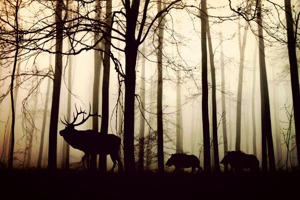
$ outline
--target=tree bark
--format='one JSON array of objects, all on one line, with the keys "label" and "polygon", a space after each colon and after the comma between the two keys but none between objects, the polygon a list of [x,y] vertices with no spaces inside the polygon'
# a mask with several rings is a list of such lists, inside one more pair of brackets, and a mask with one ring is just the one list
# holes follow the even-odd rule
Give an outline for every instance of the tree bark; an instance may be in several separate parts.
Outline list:
[{"label": "tree bark", "polygon": [[300,106],[299,101],[300,103],[299,83],[298,66],[296,52],[296,40],[294,30],[294,25],[292,14],[291,5],[291,1],[289,0],[285,0],[285,10],[286,18],[287,30],[288,50],[290,66],[290,74],[291,82],[292,94],[293,102],[294,114],[295,126],[295,130],[297,149],[297,156],[298,166],[300,166]]},{"label": "tree bark", "polygon": [[[261,116],[262,138],[262,169],[264,172],[268,171],[268,165],[269,163],[269,170],[272,172],[276,171],[275,170],[275,163],[273,143],[272,138],[271,119],[270,115],[269,94],[268,87],[266,66],[265,59],[264,40],[262,24],[261,7],[261,0],[259,1],[258,10],[258,19],[259,54],[260,76],[261,103]],[[268,158],[269,158],[269,162],[268,163]]]},{"label": "tree bark", "polygon": [[236,124],[236,135],[235,150],[239,151],[240,149],[241,151],[241,124],[242,118],[241,114],[242,108],[242,98],[243,90],[244,64],[244,56],[247,38],[248,29],[246,26],[246,28],[243,35],[243,39],[241,39],[241,30],[240,32],[241,26],[239,22],[239,28],[238,26],[239,32],[238,30],[239,42],[239,50],[240,54],[239,71],[237,97],[237,105]]},{"label": "tree bark", "polygon": [[215,172],[220,172],[219,155],[219,150],[218,145],[219,145],[218,141],[217,118],[217,112],[216,93],[216,81],[215,72],[214,57],[212,44],[210,30],[209,23],[207,20],[207,29],[208,43],[210,60],[211,70],[212,90],[212,134],[213,144],[214,164],[214,168]]},{"label": "tree bark", "polygon": [[51,112],[50,124],[49,137],[48,162],[48,168],[51,170],[55,170],[57,167],[57,140],[58,118],[59,113],[60,95],[61,86],[62,70],[62,60],[63,38],[63,29],[62,12],[64,3],[63,0],[57,0],[55,12],[56,32],[56,42],[55,47],[56,51],[55,58],[55,69],[53,87],[52,105]]},{"label": "tree bark", "polygon": [[208,90],[207,69],[207,36],[207,11],[206,0],[201,0],[201,9],[200,13],[201,19],[201,41],[202,63],[202,76],[201,74],[202,80],[202,115],[203,131],[204,153],[204,172],[209,173],[211,172],[211,168],[210,147],[210,131],[209,122],[208,101]]}]

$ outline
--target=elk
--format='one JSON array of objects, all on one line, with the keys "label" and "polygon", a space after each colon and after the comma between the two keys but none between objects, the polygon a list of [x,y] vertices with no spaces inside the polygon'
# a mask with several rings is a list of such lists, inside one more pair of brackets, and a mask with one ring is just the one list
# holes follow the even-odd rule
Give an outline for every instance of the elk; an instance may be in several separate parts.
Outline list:
[{"label": "elk", "polygon": [[[76,116],[73,112],[73,122],[68,122],[64,117],[64,122],[62,119],[61,122],[67,127],[59,132],[60,134],[69,145],[76,149],[83,151],[85,155],[84,155],[81,160],[85,168],[85,161],[87,161],[89,168],[89,159],[91,154],[110,155],[113,165],[111,171],[113,171],[118,162],[118,168],[120,172],[123,169],[122,164],[120,157],[120,152],[121,138],[113,134],[107,134],[95,131],[96,130],[76,130],[75,127],[81,125],[86,122],[88,118],[92,116],[102,117],[96,114],[91,114],[91,108],[88,115],[85,118],[86,112],[81,110],[81,108],[79,112],[75,104]],[[81,122],[76,123],[79,115],[83,115]]]}]

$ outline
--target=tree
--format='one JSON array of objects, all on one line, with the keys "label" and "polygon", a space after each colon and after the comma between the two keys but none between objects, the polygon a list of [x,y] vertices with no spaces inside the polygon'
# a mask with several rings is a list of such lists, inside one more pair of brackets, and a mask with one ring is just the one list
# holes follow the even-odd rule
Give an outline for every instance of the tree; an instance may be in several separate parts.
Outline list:
[{"label": "tree", "polygon": [[[296,133],[297,154],[298,162],[298,166],[300,166],[300,104],[299,106],[300,99],[299,84],[298,65],[296,53],[296,36],[294,30],[294,21],[292,15],[291,5],[291,1],[290,0],[286,0],[284,1],[285,5],[286,25],[287,33],[287,43],[288,51],[290,66],[290,73],[291,83],[292,93],[294,112],[295,125]],[[299,19],[299,13],[298,15],[298,21]],[[297,29],[297,25],[296,23],[296,27]]]},{"label": "tree", "polygon": [[211,69],[212,91],[212,133],[213,147],[214,163],[215,171],[218,172],[220,171],[219,157],[218,140],[218,131],[217,112],[216,93],[216,78],[215,71],[214,58],[214,54],[212,44],[211,35],[210,30],[209,23],[207,20],[207,33],[208,41],[209,53]]},{"label": "tree", "polygon": [[14,79],[18,61],[19,47],[19,45],[21,38],[19,34],[19,20],[18,22],[19,14],[19,9],[21,4],[22,3],[17,0],[15,4],[16,5],[10,4],[14,9],[15,13],[14,12],[15,28],[15,52],[13,64],[13,68],[11,78],[10,92],[11,102],[11,107],[12,113],[11,111],[12,116],[11,129],[11,145],[9,151],[8,167],[9,169],[13,169],[14,150],[15,136],[15,108],[14,91],[13,93],[14,87]]},{"label": "tree", "polygon": [[140,44],[143,43],[155,21],[162,15],[170,10],[176,3],[181,2],[178,0],[172,1],[163,9],[154,16],[150,22],[150,26],[146,27],[147,13],[150,1],[151,0],[145,0],[139,27],[138,24],[138,17],[140,12],[139,9],[141,1],[139,0],[134,0],[131,2],[128,0],[122,2],[125,9],[126,26],[125,31],[125,47],[124,51],[125,55],[125,103],[124,130],[124,169],[126,173],[130,173],[134,172],[135,161],[134,160],[134,110],[135,96],[136,74],[135,68],[136,68],[137,51]]},{"label": "tree", "polygon": [[49,138],[48,161],[48,168],[52,170],[56,169],[57,160],[56,156],[57,152],[57,139],[58,117],[59,113],[60,93],[61,88],[62,70],[62,61],[63,39],[63,28],[64,28],[62,16],[62,12],[64,4],[63,0],[57,0],[55,11],[56,33],[55,40],[56,38],[55,50],[56,54],[55,55],[55,70],[53,84],[53,89],[52,104],[50,122]]},{"label": "tree", "polygon": [[239,65],[239,72],[237,99],[237,105],[236,124],[236,139],[235,148],[238,152],[241,148],[241,122],[242,118],[241,114],[242,106],[243,83],[244,71],[244,63],[245,55],[244,57],[247,38],[248,28],[246,24],[246,26],[243,35],[243,39],[241,39],[241,31],[240,33],[241,26],[239,22],[238,33],[240,58]]},{"label": "tree", "polygon": [[177,70],[177,84],[176,101],[176,112],[177,110],[176,117],[176,152],[178,153],[182,153],[183,151],[183,134],[182,125],[183,127],[182,118],[182,112],[181,95],[181,71],[179,70]]},{"label": "tree", "polygon": [[202,72],[201,71],[202,75],[201,74],[202,80],[202,114],[203,132],[204,154],[204,172],[209,173],[211,172],[211,168],[210,147],[210,132],[209,123],[208,102],[208,90],[207,69],[207,20],[207,9],[206,0],[201,0],[201,9],[200,13],[201,21],[201,42],[202,64],[202,68],[201,66]]},{"label": "tree", "polygon": [[[160,16],[159,20],[158,31],[159,31],[158,36],[157,60],[157,70],[158,74],[157,91],[157,149],[158,165],[158,169],[159,173],[165,172],[164,171],[164,160],[163,139],[163,111],[162,107],[163,97],[163,54],[163,47],[164,31],[165,21],[164,16]],[[162,8],[162,2],[158,2],[158,14],[162,9],[166,8]]]},{"label": "tree", "polygon": [[[111,30],[112,24],[111,26],[112,20],[112,0],[108,0],[107,2],[106,0],[106,15],[105,19],[107,26],[104,32],[106,36],[104,43],[104,49],[103,70],[103,74],[102,95],[102,113],[101,130],[101,134],[107,134],[108,130],[109,112],[109,92],[110,70],[110,65],[111,43]],[[107,163],[105,155],[100,155],[100,160],[101,162],[99,166],[100,166],[100,171],[105,172],[107,167],[106,168]]]},{"label": "tree", "polygon": [[[146,91],[145,84],[145,58],[142,59],[141,72],[141,77],[140,96],[140,103],[142,108],[140,110],[141,114],[140,115],[140,121],[139,145],[139,151],[138,166],[138,170],[141,172],[145,171],[144,170],[144,158],[145,140],[145,108],[144,110],[145,104],[145,89]],[[143,55],[145,52],[145,42],[142,49]]]},{"label": "tree", "polygon": [[[221,62],[220,67],[221,65],[221,93],[222,91],[221,98],[222,110],[223,118],[222,116],[223,138],[223,145],[224,155],[226,155],[227,150],[228,152],[228,147],[227,130],[226,113],[225,93],[225,72],[224,57],[224,53],[223,44],[222,39],[223,41],[222,30],[220,33],[221,42],[220,45],[221,43],[220,49],[221,47],[221,59],[220,57]],[[228,165],[225,165],[225,171],[228,171]]]},{"label": "tree", "polygon": [[270,113],[269,96],[266,67],[265,57],[263,29],[262,19],[261,0],[258,2],[257,15],[258,30],[259,44],[259,55],[260,77],[260,81],[261,103],[261,113],[262,135],[262,167],[263,171],[268,171],[267,160],[269,160],[269,168],[271,172],[275,172],[275,161],[273,144],[272,137],[271,120]]}]

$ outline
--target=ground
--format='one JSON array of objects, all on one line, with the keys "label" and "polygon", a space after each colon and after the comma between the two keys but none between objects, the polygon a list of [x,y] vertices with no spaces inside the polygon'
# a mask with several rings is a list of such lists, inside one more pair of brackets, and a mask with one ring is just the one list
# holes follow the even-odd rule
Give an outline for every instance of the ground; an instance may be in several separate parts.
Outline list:
[{"label": "ground", "polygon": [[5,196],[9,199],[15,199],[19,198],[28,199],[54,200],[59,199],[82,199],[86,200],[91,199],[141,199],[139,200],[150,199],[156,200],[177,199],[243,199],[255,200],[264,199],[280,199],[284,200],[293,199],[299,199],[300,195],[300,172],[291,173],[283,172],[272,174],[252,174],[246,173],[242,174],[230,173],[210,174],[208,175],[203,173],[195,174],[186,173],[178,174],[167,173],[162,175],[155,173],[148,173],[129,175],[113,173],[104,176],[97,173],[91,173],[80,171],[49,171],[45,170],[41,171],[33,170],[15,170],[13,171],[0,171],[0,197]]}]

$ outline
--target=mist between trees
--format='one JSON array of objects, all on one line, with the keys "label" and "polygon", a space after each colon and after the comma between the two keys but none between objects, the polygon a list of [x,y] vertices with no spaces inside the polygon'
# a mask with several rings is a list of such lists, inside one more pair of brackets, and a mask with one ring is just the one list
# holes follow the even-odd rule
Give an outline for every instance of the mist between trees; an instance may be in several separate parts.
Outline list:
[{"label": "mist between trees", "polygon": [[[121,157],[125,172],[146,171],[168,172],[174,169],[164,166],[170,155],[176,152],[197,155],[205,172],[216,172],[228,170],[219,163],[227,151],[240,150],[246,153],[257,155],[262,171],[293,170],[299,166],[300,149],[299,136],[300,127],[298,63],[299,59],[299,1],[191,1],[143,1],[59,0],[55,1],[1,0],[0,5],[0,83],[1,87],[0,100],[0,150],[1,168],[27,169],[38,168],[84,170],[81,158],[85,153],[68,145],[58,132],[66,127],[61,121],[71,123],[78,113],[77,123],[89,113],[102,116],[92,116],[75,130],[94,130],[94,134],[115,134],[121,138]],[[88,159],[92,169],[99,169],[106,172],[113,163],[104,156],[97,157],[93,156]]]}]

